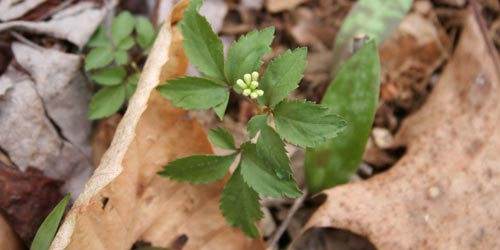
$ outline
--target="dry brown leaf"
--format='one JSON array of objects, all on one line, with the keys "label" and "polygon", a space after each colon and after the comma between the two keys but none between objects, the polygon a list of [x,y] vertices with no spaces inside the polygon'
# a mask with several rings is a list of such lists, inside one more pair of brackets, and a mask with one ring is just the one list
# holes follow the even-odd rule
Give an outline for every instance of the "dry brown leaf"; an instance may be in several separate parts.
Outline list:
[{"label": "dry brown leaf", "polygon": [[428,100],[419,112],[405,121],[396,139],[402,145],[407,145],[407,153],[392,169],[368,180],[349,184],[328,190],[328,199],[318,210],[308,223],[307,228],[322,227],[334,227],[348,230],[368,237],[378,249],[390,250],[413,249],[497,249],[500,244],[500,214],[498,208],[500,204],[500,170],[499,166],[500,132],[498,125],[500,120],[499,83],[500,78],[495,70],[494,55],[489,53],[477,23],[473,16],[469,15],[456,52]]},{"label": "dry brown leaf", "polygon": [[0,241],[3,249],[12,250],[22,250],[23,248],[22,244],[21,242],[8,223],[3,217],[1,213],[0,216]]},{"label": "dry brown leaf", "polygon": [[307,0],[267,0],[266,3],[266,8],[270,13],[274,13],[283,11],[287,10],[291,10],[303,3],[309,1]]},{"label": "dry brown leaf", "polygon": [[[182,50],[181,36],[176,27],[171,28],[168,22],[161,29],[141,76],[138,89],[130,102],[128,109],[118,127],[110,147],[103,157],[100,165],[73,207],[68,214],[51,247],[52,250],[90,249],[94,250],[105,249],[128,250],[137,241],[148,242],[155,246],[169,247],[180,237],[187,236],[188,240],[183,250],[198,249],[263,249],[262,240],[250,240],[242,232],[227,225],[218,208],[218,201],[224,182],[220,181],[209,185],[188,185],[157,176],[157,172],[168,162],[176,158],[192,154],[210,154],[212,150],[203,129],[198,122],[190,118],[185,111],[172,106],[155,91],[156,86],[166,79],[182,75],[186,71],[187,61]],[[182,1],[173,11],[173,16],[178,18],[188,1]],[[172,22],[179,21],[173,18]]]}]

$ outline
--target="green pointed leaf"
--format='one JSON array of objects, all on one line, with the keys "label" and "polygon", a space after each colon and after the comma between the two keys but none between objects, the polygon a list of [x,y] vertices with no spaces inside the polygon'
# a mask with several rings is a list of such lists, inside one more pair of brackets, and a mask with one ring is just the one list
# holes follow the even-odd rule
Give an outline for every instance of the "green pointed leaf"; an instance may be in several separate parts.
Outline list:
[{"label": "green pointed leaf", "polygon": [[322,105],[326,106],[346,119],[349,125],[338,137],[315,148],[309,148],[306,152],[306,180],[310,190],[316,192],[347,182],[356,171],[361,161],[369,137],[378,103],[380,79],[380,66],[377,47],[376,43],[372,40],[356,52],[354,56],[349,59],[339,72],[336,78],[327,89],[323,98]]},{"label": "green pointed leaf", "polygon": [[117,50],[119,51],[114,52],[114,58],[117,65],[123,65],[127,64],[129,59],[127,51],[121,50]]},{"label": "green pointed leaf", "polygon": [[247,128],[248,134],[250,139],[254,138],[261,129],[267,125],[267,123],[268,115],[264,114],[262,115],[256,115],[251,118],[247,124]]},{"label": "green pointed leaf", "polygon": [[245,234],[253,238],[258,238],[260,235],[255,223],[255,222],[263,217],[263,213],[260,209],[259,197],[257,193],[245,183],[240,172],[241,167],[238,167],[224,187],[220,201],[220,209],[226,220],[230,226],[241,228]]},{"label": "green pointed leaf", "polygon": [[287,141],[292,144],[303,147],[313,147],[325,142],[326,140],[337,136],[346,126],[346,122],[339,116],[334,114],[327,108],[305,100],[295,101],[285,100],[277,105],[274,111],[275,124],[279,135]]},{"label": "green pointed leaf", "polygon": [[103,25],[101,25],[95,32],[87,44],[87,46],[92,47],[111,47],[110,41],[107,38],[105,29]]},{"label": "green pointed leaf", "polygon": [[51,212],[45,219],[39,228],[37,232],[31,245],[30,250],[48,250],[54,238],[66,208],[72,194],[67,194],[56,206]]},{"label": "green pointed leaf", "polygon": [[138,17],[136,23],[137,42],[142,49],[149,48],[147,47],[151,46],[155,38],[156,34],[156,32],[153,25],[152,24],[147,18],[143,17]]},{"label": "green pointed leaf", "polygon": [[202,184],[212,182],[223,178],[228,172],[230,166],[234,161],[237,154],[233,154],[224,156],[210,155],[196,155],[174,160],[164,167],[163,171],[159,172],[159,175],[183,182],[189,182],[195,184]]},{"label": "green pointed leaf", "polygon": [[261,159],[257,153],[255,144],[246,143],[241,146],[243,151],[241,158],[241,173],[246,183],[253,189],[263,195],[278,198],[286,196],[292,198],[298,197],[302,194],[292,176],[288,179],[280,179],[276,174],[273,168],[269,166]]},{"label": "green pointed leaf", "polygon": [[111,39],[113,43],[113,44],[117,45],[121,43],[124,39],[130,36],[133,31],[135,24],[135,20],[131,13],[127,11],[123,11],[117,16],[116,16],[112,22],[111,27]]},{"label": "green pointed leaf", "polygon": [[105,87],[96,93],[92,98],[89,107],[88,115],[90,119],[94,120],[109,116],[115,113],[120,109],[123,104],[125,100],[125,88],[121,85],[114,86]]},{"label": "green pointed leaf", "polygon": [[225,73],[230,84],[235,84],[236,80],[243,78],[244,74],[259,70],[263,63],[262,57],[271,51],[271,43],[274,38],[274,27],[269,27],[261,31],[254,30],[246,35],[240,37],[237,42],[233,43],[229,50],[225,65]]},{"label": "green pointed leaf", "polygon": [[353,7],[344,21],[341,28],[336,37],[333,52],[333,73],[337,72],[350,56],[352,52],[351,49],[354,36],[360,34],[364,34],[376,40],[380,46],[385,42],[396,29],[401,21],[406,15],[407,11],[412,7],[413,0],[395,0],[391,1],[381,0],[360,0]]},{"label": "green pointed leaf", "polygon": [[271,62],[267,68],[260,82],[259,88],[264,91],[264,95],[258,99],[261,104],[266,105],[272,108],[290,94],[293,90],[297,88],[302,78],[307,62],[306,63],[307,48],[297,48],[293,52],[289,50],[273,60]]},{"label": "green pointed leaf", "polygon": [[278,178],[283,179],[290,179],[293,173],[290,167],[290,161],[287,155],[287,152],[285,148],[285,145],[282,140],[279,136],[274,129],[267,125],[262,127],[261,133],[256,144],[256,148],[258,155],[264,162],[268,167],[273,169]]},{"label": "green pointed leaf", "polygon": [[235,141],[232,135],[226,130],[220,127],[219,127],[215,129],[211,129],[208,137],[213,144],[221,148],[226,149],[235,150],[237,149],[235,143]]},{"label": "green pointed leaf", "polygon": [[107,68],[99,71],[91,75],[91,79],[99,84],[111,86],[112,85],[117,85],[124,82],[127,73],[124,67],[113,67],[111,68]]},{"label": "green pointed leaf", "polygon": [[130,36],[125,38],[124,38],[117,47],[121,50],[127,50],[133,47],[135,43],[133,38]]},{"label": "green pointed leaf", "polygon": [[110,48],[104,47],[99,47],[91,50],[87,56],[86,56],[84,64],[85,64],[85,70],[88,71],[93,69],[100,68],[106,66],[112,62],[113,58],[113,53]]},{"label": "green pointed leaf", "polygon": [[163,97],[172,100],[173,105],[180,107],[187,110],[192,109],[208,109],[216,106],[224,102],[228,91],[227,87],[204,78],[192,77],[185,77],[166,81],[168,83],[157,88]]},{"label": "green pointed leaf", "polygon": [[128,77],[126,81],[126,98],[129,99],[130,99],[135,92],[140,76],[139,72]]},{"label": "green pointed leaf", "polygon": [[223,120],[227,106],[229,102],[229,99],[230,93],[228,90],[226,93],[225,100],[220,104],[214,107],[214,110],[217,115],[221,121]]},{"label": "green pointed leaf", "polygon": [[206,75],[221,80],[225,80],[224,71],[224,63],[223,46],[222,42],[212,29],[205,17],[202,16],[197,12],[203,1],[195,0],[190,2],[188,9],[184,11],[184,15],[182,20],[179,24],[179,27],[184,39],[183,44],[186,54],[190,61],[202,72]]}]

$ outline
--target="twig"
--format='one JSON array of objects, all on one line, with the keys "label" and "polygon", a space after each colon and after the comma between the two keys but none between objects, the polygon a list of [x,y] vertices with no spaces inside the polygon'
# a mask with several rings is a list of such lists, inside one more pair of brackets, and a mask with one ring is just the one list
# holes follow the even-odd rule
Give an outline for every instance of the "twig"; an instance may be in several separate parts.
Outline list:
[{"label": "twig", "polygon": [[276,249],[276,245],[279,240],[287,228],[293,217],[298,210],[302,205],[304,201],[308,194],[308,192],[307,188],[303,190],[303,195],[297,199],[296,199],[287,215],[285,219],[280,226],[273,236],[267,243],[268,247],[267,250],[272,250]]},{"label": "twig", "polygon": [[31,41],[19,33],[15,31],[10,31],[9,33],[20,42],[25,44],[36,49],[40,49],[42,47],[37,44]]},{"label": "twig", "polygon": [[487,26],[481,14],[477,0],[470,0],[470,3],[474,16],[478,23],[483,37],[486,43],[488,51],[492,57],[495,65],[494,66],[497,75],[500,79],[500,62],[498,56],[497,51],[493,43],[492,39],[489,35]]}]

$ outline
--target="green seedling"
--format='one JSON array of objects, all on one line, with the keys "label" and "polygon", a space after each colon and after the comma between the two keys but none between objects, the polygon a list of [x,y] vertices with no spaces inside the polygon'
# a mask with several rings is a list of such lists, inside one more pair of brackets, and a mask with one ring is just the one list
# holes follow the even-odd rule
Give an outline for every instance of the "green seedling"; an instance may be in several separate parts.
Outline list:
[{"label": "green seedling", "polygon": [[54,238],[65,210],[72,194],[67,194],[56,206],[51,212],[45,219],[39,228],[31,245],[30,250],[48,250]]}]

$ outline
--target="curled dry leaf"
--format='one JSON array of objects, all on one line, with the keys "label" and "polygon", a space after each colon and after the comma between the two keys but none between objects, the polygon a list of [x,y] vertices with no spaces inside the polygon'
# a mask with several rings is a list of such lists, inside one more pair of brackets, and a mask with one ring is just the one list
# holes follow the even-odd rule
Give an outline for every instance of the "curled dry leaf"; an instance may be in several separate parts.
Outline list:
[{"label": "curled dry leaf", "polygon": [[23,246],[19,239],[8,223],[0,213],[0,242],[2,243],[2,247],[6,249],[13,250],[22,250]]},{"label": "curled dry leaf", "polygon": [[159,177],[157,173],[166,163],[177,158],[193,154],[211,154],[212,150],[204,131],[197,121],[190,119],[186,112],[172,106],[156,92],[155,88],[167,79],[179,76],[185,73],[187,66],[187,60],[182,49],[181,35],[176,27],[170,27],[171,23],[177,22],[188,1],[183,1],[173,9],[171,22],[166,22],[160,31],[145,66],[136,92],[130,102],[128,109],[118,127],[110,147],[103,157],[100,165],[73,207],[68,214],[50,249],[54,250],[89,249],[130,249],[135,242],[148,242],[154,246],[171,247],[179,237],[188,240],[183,250],[198,249],[263,249],[262,240],[252,240],[244,236],[242,232],[227,225],[218,208],[218,200],[223,187],[223,181],[205,185],[190,185]]},{"label": "curled dry leaf", "polygon": [[500,244],[499,232],[500,214],[498,210],[500,199],[498,192],[500,188],[500,156],[498,152],[500,148],[500,129],[498,125],[500,118],[499,84],[500,78],[495,68],[494,53],[489,52],[478,25],[472,15],[467,15],[465,27],[455,53],[437,85],[425,105],[414,115],[406,120],[396,138],[397,144],[407,145],[407,153],[392,169],[368,180],[349,184],[326,191],[328,198],[308,222],[307,228],[322,227],[332,227],[344,229],[366,236],[373,242],[377,249],[395,250],[406,249],[496,249]]}]

